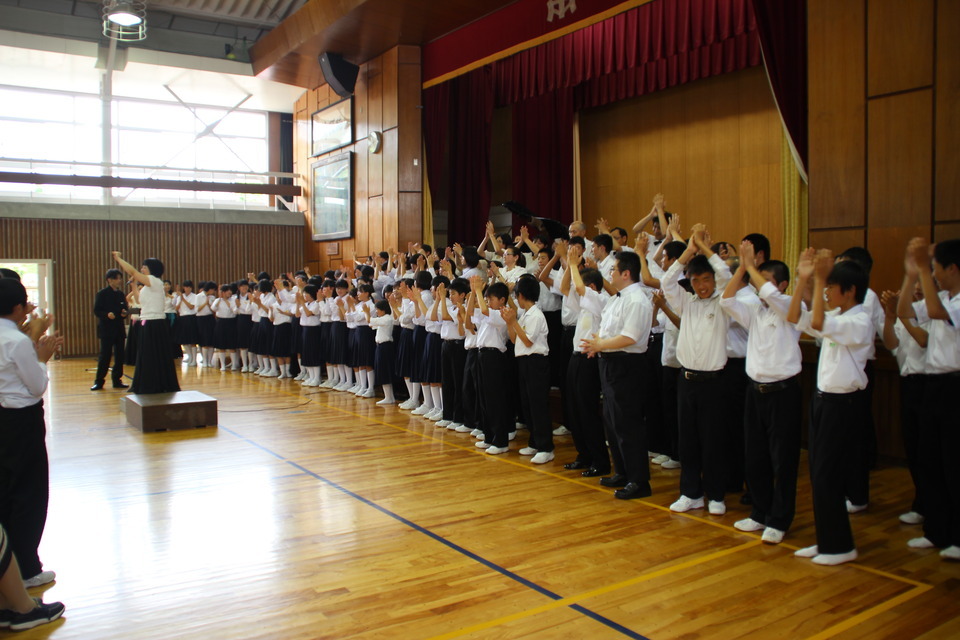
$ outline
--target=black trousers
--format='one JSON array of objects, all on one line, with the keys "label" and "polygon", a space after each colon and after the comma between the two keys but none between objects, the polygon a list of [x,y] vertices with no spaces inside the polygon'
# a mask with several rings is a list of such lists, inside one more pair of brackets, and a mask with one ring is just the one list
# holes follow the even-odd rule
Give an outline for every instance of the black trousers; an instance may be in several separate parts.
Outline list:
[{"label": "black trousers", "polygon": [[481,371],[481,385],[482,389],[481,400],[483,411],[482,427],[485,442],[495,447],[508,447],[509,433],[515,429],[512,407],[510,405],[506,388],[509,365],[507,354],[493,348],[481,348],[479,356]]},{"label": "black trousers", "polygon": [[861,414],[853,425],[856,433],[855,439],[850,443],[850,456],[845,483],[845,496],[855,505],[868,505],[870,496],[870,470],[876,465],[878,448],[877,436],[872,411],[872,400],[875,377],[873,361],[868,359],[865,369],[868,380],[867,386],[862,392],[863,397]]},{"label": "black trousers", "polygon": [[462,395],[466,357],[466,353],[463,340],[444,340],[442,344],[441,361],[441,368],[443,412],[443,419],[457,423],[463,423],[464,415],[464,405],[462,401]]},{"label": "black trousers", "polygon": [[661,368],[662,384],[662,410],[665,435],[663,449],[660,453],[668,455],[675,461],[680,461],[678,441],[678,393],[677,388],[680,368],[665,366]]},{"label": "black trousers", "polygon": [[641,391],[642,397],[642,410],[648,434],[650,450],[662,454],[668,445],[663,413],[662,380],[662,367],[661,360],[663,341],[663,333],[651,334],[645,360],[646,372],[644,377],[645,385]]},{"label": "black trousers", "polygon": [[960,448],[960,431],[957,427],[957,416],[952,409],[960,393],[960,375],[928,375],[924,388],[918,448],[920,479],[925,511],[924,536],[939,547],[960,546],[960,466],[956,456]]},{"label": "black trousers", "polygon": [[8,532],[11,547],[18,560],[22,578],[27,579],[35,576],[43,570],[38,554],[38,549],[46,523],[49,495],[49,472],[47,452],[45,444],[45,426],[43,405],[42,401],[30,407],[19,409],[0,408],[0,523]]},{"label": "black trousers", "polygon": [[573,346],[573,339],[575,331],[575,327],[562,326],[562,337],[557,358],[560,363],[560,369],[557,373],[559,382],[558,386],[561,393],[561,400],[562,418],[564,426],[568,425],[570,421],[570,405],[566,400],[568,395],[577,391],[569,389],[567,381],[567,368],[569,365],[569,361],[574,351]]},{"label": "black trousers", "polygon": [[516,358],[519,376],[519,388],[523,410],[529,430],[529,446],[539,451],[552,452],[554,447],[549,407],[550,379],[550,368],[549,357],[545,355],[527,355]]},{"label": "black trousers", "polygon": [[920,490],[919,469],[919,453],[918,449],[921,426],[921,417],[924,392],[925,375],[916,374],[900,378],[900,406],[901,432],[909,470],[915,489],[915,496],[911,506],[911,511],[921,514],[925,514],[923,496]]},{"label": "black trousers", "polygon": [[608,439],[616,471],[626,476],[628,482],[634,482],[649,490],[648,438],[641,412],[641,397],[639,390],[645,385],[644,374],[646,368],[643,361],[647,354],[631,354],[616,352],[600,354],[599,369],[604,400],[603,410],[608,433]]},{"label": "black trousers", "polygon": [[854,448],[864,449],[861,437],[860,423],[866,402],[866,393],[862,391],[845,394],[832,394],[815,391],[812,398],[809,443],[809,459],[818,552],[825,554],[838,554],[853,551],[855,546],[845,502],[845,485],[850,466],[849,453]]},{"label": "black trousers", "polygon": [[482,415],[480,399],[482,392],[479,356],[479,350],[475,348],[466,350],[462,387],[461,402],[463,406],[463,417],[462,424],[473,429],[479,428],[482,423]]},{"label": "black trousers", "polygon": [[563,339],[563,326],[561,323],[561,310],[556,311],[545,311],[543,312],[548,328],[548,339],[550,370],[550,385],[560,387],[563,383],[561,379],[567,362],[561,361],[565,352],[562,345]]},{"label": "black trousers", "polygon": [[762,394],[753,383],[748,385],[745,399],[744,436],[745,444],[746,480],[752,496],[752,520],[781,531],[787,531],[792,523],[795,513],[797,478],[799,462],[801,426],[801,390],[798,376],[786,381],[786,388]]},{"label": "black trousers", "polygon": [[564,402],[569,404],[568,410],[569,418],[566,425],[572,433],[573,441],[578,453],[577,460],[586,463],[599,470],[605,471],[610,469],[610,457],[607,449],[604,422],[600,412],[600,397],[601,387],[598,357],[590,358],[580,352],[573,352],[567,367],[566,387],[572,391],[564,396]]},{"label": "black trousers", "polygon": [[728,477],[726,462],[725,428],[723,415],[726,400],[724,396],[725,386],[721,376],[697,382],[686,378],[686,370],[681,369],[678,376],[678,407],[679,451],[682,463],[680,486],[681,494],[692,499],[701,498],[705,493],[709,500],[723,501]]},{"label": "black trousers", "polygon": [[723,405],[726,450],[728,475],[726,491],[732,493],[742,492],[745,476],[744,445],[744,433],[745,397],[749,380],[745,371],[745,358],[729,358],[723,370],[723,377],[726,390]]},{"label": "black trousers", "polygon": [[107,371],[109,367],[112,355],[114,364],[111,377],[114,384],[122,382],[124,357],[125,336],[121,335],[107,338],[100,337],[100,350],[96,375],[95,380],[96,384],[103,384],[106,378]]}]

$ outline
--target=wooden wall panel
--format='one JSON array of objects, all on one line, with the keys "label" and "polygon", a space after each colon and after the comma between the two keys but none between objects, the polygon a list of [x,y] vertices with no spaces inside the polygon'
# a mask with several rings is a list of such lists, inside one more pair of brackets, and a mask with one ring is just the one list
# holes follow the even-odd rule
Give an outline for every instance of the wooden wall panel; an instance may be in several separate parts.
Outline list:
[{"label": "wooden wall panel", "polygon": [[939,221],[960,221],[960,142],[960,0],[941,0],[937,7],[937,45],[936,106],[935,219]]},{"label": "wooden wall panel", "polygon": [[[818,249],[824,248],[829,249],[836,254],[854,246],[865,246],[865,231],[861,228],[854,228],[852,229],[840,229],[810,230],[809,235],[809,245]],[[795,269],[795,265],[790,265],[791,269]]]},{"label": "wooden wall panel", "polygon": [[934,225],[934,230],[933,239],[936,243],[944,240],[960,238],[960,222],[949,222],[947,223],[938,223]]},{"label": "wooden wall panel", "polygon": [[867,6],[868,82],[868,95],[873,96],[927,86],[933,83],[934,37],[934,14],[935,0],[912,0],[908,3],[898,0],[868,0]]},{"label": "wooden wall panel", "polygon": [[865,137],[865,27],[865,1],[808,0],[808,96],[810,129],[809,134],[808,173],[811,177],[809,191],[810,229],[822,228],[860,226],[865,224],[865,174],[864,159]]},{"label": "wooden wall panel", "polygon": [[174,282],[210,280],[220,283],[235,281],[250,272],[265,270],[274,274],[301,268],[304,264],[301,228],[288,226],[205,224],[117,221],[103,221],[0,218],[0,254],[7,259],[53,259],[53,298],[57,327],[66,337],[64,352],[65,356],[86,356],[95,354],[100,350],[92,308],[95,294],[102,286],[105,271],[116,266],[110,255],[111,250],[119,250],[125,259],[137,266],[146,257],[157,257],[163,261],[166,269],[164,277]]},{"label": "wooden wall panel", "polygon": [[873,99],[868,102],[868,218],[870,228],[926,225],[930,223],[931,184],[933,153],[933,90],[924,90]]},{"label": "wooden wall panel", "polygon": [[928,222],[914,226],[901,226],[880,228],[870,227],[868,233],[868,241],[867,248],[874,259],[874,265],[870,279],[870,286],[878,293],[883,290],[895,290],[899,288],[903,277],[903,258],[907,242],[914,237],[929,237],[930,226]]},{"label": "wooden wall panel", "polygon": [[[420,241],[422,237],[422,178],[420,164],[421,117],[420,102],[420,55],[418,47],[405,46],[392,50],[361,65],[354,96],[354,144],[347,148],[331,152],[331,156],[349,150],[354,152],[354,237],[330,243],[313,243],[309,206],[309,166],[316,158],[309,158],[309,116],[306,109],[297,109],[295,113],[298,134],[294,142],[294,157],[304,194],[300,202],[308,221],[303,240],[305,257],[317,271],[339,266],[352,258],[353,253],[365,255],[391,247],[399,248],[401,236],[410,241]],[[308,92],[298,103],[305,105],[339,99],[325,84]],[[382,132],[384,143],[379,153],[369,154],[367,136],[372,131]],[[337,253],[326,253],[335,244]],[[404,197],[400,194],[402,180]]]},{"label": "wooden wall panel", "polygon": [[684,234],[695,221],[707,224],[714,239],[735,243],[747,233],[760,230],[770,236],[775,256],[782,248],[782,215],[780,187],[780,154],[781,126],[763,69],[757,68],[689,84],[640,98],[580,113],[583,218],[591,229],[599,216],[606,217],[611,225],[629,228],[649,211],[654,193],[663,192],[669,209],[680,214]]}]

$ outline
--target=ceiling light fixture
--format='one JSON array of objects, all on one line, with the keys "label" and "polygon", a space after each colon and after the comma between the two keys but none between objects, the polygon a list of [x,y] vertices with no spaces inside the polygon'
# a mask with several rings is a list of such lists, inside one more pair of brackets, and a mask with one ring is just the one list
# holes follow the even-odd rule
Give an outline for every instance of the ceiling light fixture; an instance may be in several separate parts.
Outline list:
[{"label": "ceiling light fixture", "polygon": [[146,2],[138,0],[104,0],[102,9],[103,25],[103,35],[115,40],[129,42],[142,40],[146,38]]}]

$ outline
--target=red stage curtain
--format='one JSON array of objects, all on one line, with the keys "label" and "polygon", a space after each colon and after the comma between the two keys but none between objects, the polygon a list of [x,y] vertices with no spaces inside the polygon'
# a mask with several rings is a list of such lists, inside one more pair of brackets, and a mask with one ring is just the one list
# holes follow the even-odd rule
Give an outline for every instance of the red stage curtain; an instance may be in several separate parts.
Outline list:
[{"label": "red stage curtain", "polygon": [[450,136],[449,216],[448,233],[451,242],[477,243],[483,238],[484,226],[488,218],[491,198],[490,163],[491,137],[494,97],[491,67],[487,66],[451,80],[449,107],[452,117]]},{"label": "red stage curtain", "polygon": [[513,105],[512,168],[513,190],[512,198],[529,208],[535,215],[555,219],[565,223],[571,222],[573,218],[573,93],[571,89],[562,89],[556,92],[544,94]]},{"label": "red stage curtain", "polygon": [[799,157],[802,173],[806,173],[808,135],[807,70],[807,41],[806,0],[752,0],[766,69],[782,119]]},{"label": "red stage curtain", "polygon": [[443,168],[449,128],[450,114],[450,101],[451,83],[447,82],[427,89],[423,91],[424,106],[422,127],[429,184],[433,190],[437,189],[443,176]]}]

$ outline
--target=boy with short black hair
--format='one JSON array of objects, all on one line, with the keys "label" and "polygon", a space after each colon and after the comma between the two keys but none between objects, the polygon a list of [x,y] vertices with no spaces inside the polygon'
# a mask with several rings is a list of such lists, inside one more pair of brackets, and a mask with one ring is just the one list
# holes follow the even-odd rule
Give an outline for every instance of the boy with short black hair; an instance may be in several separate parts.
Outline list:
[{"label": "boy with short black hair", "polygon": [[442,353],[441,374],[442,414],[441,419],[436,423],[438,427],[445,427],[450,430],[455,430],[462,425],[464,418],[464,406],[462,394],[466,358],[465,343],[466,331],[464,325],[464,302],[470,291],[469,281],[456,277],[450,284],[449,289],[437,289],[441,299],[438,310],[441,324]]},{"label": "boy with short black hair", "polygon": [[[798,279],[787,317],[799,330],[822,340],[817,375],[817,389],[812,397],[810,432],[808,448],[817,544],[798,550],[794,556],[808,558],[819,565],[836,565],[855,560],[857,555],[844,495],[848,475],[859,470],[865,452],[858,434],[859,422],[865,409],[867,378],[865,370],[875,333],[872,321],[863,306],[869,277],[858,264],[850,261],[834,263],[832,251],[807,249],[803,253],[797,269]],[[801,309],[802,295],[812,275],[814,293],[811,312]]]},{"label": "boy with short black hair", "polygon": [[[693,236],[684,253],[666,272],[661,282],[667,302],[681,320],[676,355],[682,367],[678,381],[679,453],[682,461],[680,486],[681,496],[669,508],[676,513],[704,507],[704,494],[709,501],[708,510],[711,515],[722,515],[727,511],[724,501],[727,466],[724,453],[722,426],[724,399],[722,372],[727,360],[726,344],[728,322],[719,305],[719,293],[730,277],[729,269],[720,256],[714,253],[705,239],[706,227],[700,223],[692,227]],[[684,292],[679,283],[684,266],[694,293]]]},{"label": "boy with short black hair", "polygon": [[[801,370],[800,331],[785,319],[792,299],[784,293],[789,283],[789,271],[783,262],[771,260],[756,266],[753,245],[745,240],[740,246],[740,262],[720,301],[723,311],[748,332],[745,369],[749,382],[746,391],[742,426],[746,480],[752,496],[752,511],[750,517],[736,522],[734,526],[741,531],[763,531],[762,540],[773,545],[781,542],[794,517],[800,445],[801,390],[799,376]],[[746,303],[740,298],[745,290],[760,300],[759,304]],[[739,287],[747,276],[758,289]]]},{"label": "boy with short black hair", "polygon": [[[960,238],[936,243],[933,251],[932,271],[929,266],[929,245],[923,238],[915,238],[908,243],[905,265],[907,271],[897,311],[902,318],[914,317],[921,323],[929,320],[929,329],[926,365],[928,375],[924,384],[918,447],[920,485],[925,507],[924,536],[910,541],[908,545],[913,548],[941,547],[940,557],[949,560],[960,561],[960,467],[957,463],[957,456],[960,451],[960,436],[954,408],[956,398],[960,396]],[[918,278],[925,298],[909,307],[910,293]]]}]

